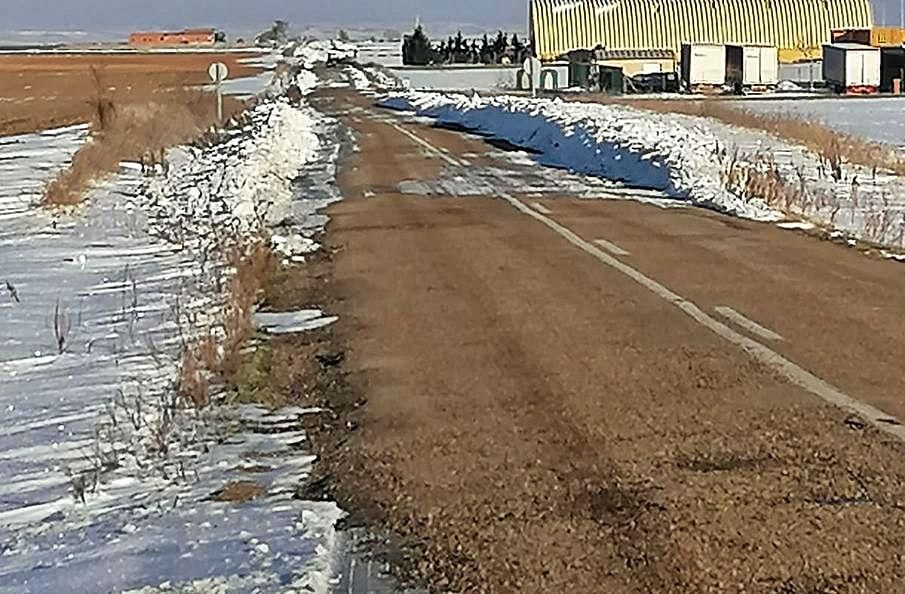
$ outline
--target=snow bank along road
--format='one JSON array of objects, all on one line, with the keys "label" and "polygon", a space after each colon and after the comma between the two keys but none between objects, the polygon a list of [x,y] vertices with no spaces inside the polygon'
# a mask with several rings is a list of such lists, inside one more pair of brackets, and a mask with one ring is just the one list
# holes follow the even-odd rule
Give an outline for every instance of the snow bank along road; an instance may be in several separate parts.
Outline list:
[{"label": "snow bank along road", "polygon": [[905,577],[905,436],[902,388],[905,383],[905,279],[901,265],[773,226],[687,207],[660,195],[534,165],[526,155],[499,150],[483,140],[375,107],[372,100],[345,88],[320,91],[312,102],[357,131],[359,150],[346,161],[339,180],[345,200],[330,207],[337,331],[348,344],[350,379],[368,402],[349,416],[356,429],[327,461],[342,506],[395,532],[407,575],[443,590],[512,592],[899,591]]}]

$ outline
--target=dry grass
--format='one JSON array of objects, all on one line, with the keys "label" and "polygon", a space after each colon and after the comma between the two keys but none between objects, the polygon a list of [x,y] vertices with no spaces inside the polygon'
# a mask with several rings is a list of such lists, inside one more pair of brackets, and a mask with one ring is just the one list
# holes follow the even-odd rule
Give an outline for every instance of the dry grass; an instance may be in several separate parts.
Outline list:
[{"label": "dry grass", "polygon": [[785,178],[780,171],[770,154],[759,154],[749,157],[741,157],[737,150],[731,155],[723,155],[723,163],[722,179],[725,187],[732,193],[746,199],[758,198],[762,200],[769,206],[789,216],[798,216],[803,213],[820,209],[828,205],[826,196],[815,194],[808,189],[802,170],[797,171],[797,179],[793,182]]},{"label": "dry grass", "polygon": [[783,175],[771,155],[762,153],[751,156],[740,156],[737,150],[732,155],[718,154],[723,165],[722,180],[725,187],[729,192],[746,199],[760,199],[773,208],[792,218],[802,218],[816,224],[825,234],[845,224],[840,219],[840,213],[846,212],[853,217],[855,208],[864,218],[864,225],[859,231],[849,233],[867,247],[874,248],[894,247],[905,245],[905,219],[901,210],[891,208],[889,194],[884,192],[878,197],[868,198],[860,195],[857,184],[853,181],[851,189],[851,203],[843,209],[844,204],[834,192],[809,185],[801,168]]},{"label": "dry grass", "polygon": [[255,305],[275,265],[275,258],[268,243],[261,239],[255,239],[242,246],[235,247],[230,254],[229,259],[234,271],[228,287],[226,302],[218,326],[220,333],[209,332],[184,351],[179,386],[180,394],[186,404],[195,407],[203,407],[210,403],[211,387],[212,382],[233,389],[242,365],[242,350],[255,333],[252,321]]},{"label": "dry grass", "polygon": [[227,484],[222,488],[211,494],[211,499],[214,501],[228,503],[246,503],[259,498],[266,493],[263,487],[254,481],[234,481]]},{"label": "dry grass", "polygon": [[0,54],[0,135],[21,134],[91,121],[94,116],[94,100],[97,95],[96,82],[90,74],[92,67],[103,72],[104,92],[117,104],[128,103],[158,89],[169,89],[187,85],[198,86],[209,82],[207,71],[210,62],[218,61],[227,63],[232,78],[258,75],[261,70],[240,61],[255,54],[223,53],[195,53],[184,52],[172,54],[161,53],[133,54]]},{"label": "dry grass", "polygon": [[736,108],[723,101],[715,100],[691,101],[669,100],[631,100],[624,103],[639,108],[664,113],[677,113],[714,119],[730,125],[765,132],[778,138],[802,145],[817,154],[838,181],[843,177],[842,169],[845,163],[863,166],[875,171],[879,169],[887,170],[899,175],[905,174],[905,161],[890,147],[853,136],[840,133],[821,124],[807,121],[793,116],[760,114]]},{"label": "dry grass", "polygon": [[[165,89],[152,89],[117,99],[105,90],[104,73],[92,68],[91,75],[95,81],[96,95],[91,101],[92,123],[92,140],[77,152],[70,167],[64,171],[45,188],[44,204],[54,206],[74,205],[81,201],[86,190],[94,183],[115,171],[121,161],[139,161],[145,164],[162,163],[165,148],[194,141],[216,124],[216,110],[213,95],[181,86]],[[226,116],[233,116],[245,107],[240,101],[231,100],[226,102]]]}]

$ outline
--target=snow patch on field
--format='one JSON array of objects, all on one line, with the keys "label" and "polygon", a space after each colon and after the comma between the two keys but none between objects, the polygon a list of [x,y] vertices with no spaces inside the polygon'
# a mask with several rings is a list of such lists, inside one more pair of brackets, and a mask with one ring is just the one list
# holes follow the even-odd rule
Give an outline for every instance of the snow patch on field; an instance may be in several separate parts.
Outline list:
[{"label": "snow patch on field", "polygon": [[886,97],[884,98],[824,98],[813,100],[797,100],[769,99],[739,102],[739,107],[754,112],[796,117],[802,119],[821,123],[839,132],[855,135],[905,149],[905,102],[900,98]]},{"label": "snow patch on field", "polygon": [[0,138],[0,217],[1,222],[24,215],[42,199],[44,185],[60,171],[67,167],[76,151],[87,141],[89,132],[88,125],[75,126],[51,130],[42,133],[4,137]]},{"label": "snow patch on field", "polygon": [[[0,352],[0,559],[0,579],[5,592],[123,591],[324,591],[337,554],[334,525],[342,512],[331,502],[302,502],[295,497],[296,484],[309,473],[314,457],[306,452],[303,419],[319,411],[290,409],[273,412],[253,407],[217,406],[197,411],[178,404],[175,387],[185,343],[211,329],[232,270],[223,253],[264,226],[274,238],[300,238],[283,250],[294,261],[313,247],[311,239],[327,221],[317,210],[339,197],[332,184],[338,145],[333,123],[309,108],[278,101],[261,103],[212,147],[170,150],[167,174],[149,180],[131,163],[92,192],[86,204],[73,215],[34,208],[41,189],[86,138],[84,127],[0,140],[0,179],[14,182],[0,185],[0,282],[0,323],[4,330]],[[249,498],[223,495],[231,485]]]}]

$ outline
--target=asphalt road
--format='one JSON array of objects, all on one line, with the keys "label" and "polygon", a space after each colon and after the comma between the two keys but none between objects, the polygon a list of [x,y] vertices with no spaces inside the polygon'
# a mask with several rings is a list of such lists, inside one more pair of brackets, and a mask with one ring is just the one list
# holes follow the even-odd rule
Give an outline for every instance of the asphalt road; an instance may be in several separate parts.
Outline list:
[{"label": "asphalt road", "polygon": [[331,207],[328,234],[336,249],[332,286],[350,380],[366,402],[352,413],[342,449],[327,459],[341,503],[373,526],[394,533],[402,575],[437,590],[508,592],[900,592],[905,579],[905,428],[898,421],[905,418],[905,276],[901,267],[813,237],[692,208],[667,208],[623,199],[636,193],[536,167],[481,140],[381,110],[351,90],[331,89],[315,97],[314,103],[355,130],[360,148],[345,161],[339,180],[346,200]]}]

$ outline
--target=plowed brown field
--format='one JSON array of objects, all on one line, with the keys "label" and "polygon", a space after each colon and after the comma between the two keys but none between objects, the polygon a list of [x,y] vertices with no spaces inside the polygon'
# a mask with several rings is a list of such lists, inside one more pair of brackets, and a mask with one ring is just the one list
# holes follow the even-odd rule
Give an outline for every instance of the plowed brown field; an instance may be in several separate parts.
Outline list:
[{"label": "plowed brown field", "polygon": [[253,76],[261,70],[239,62],[256,54],[224,53],[197,53],[111,54],[87,53],[58,55],[12,54],[0,55],[0,135],[18,134],[90,121],[93,115],[94,101],[101,92],[114,102],[132,102],[146,100],[154,94],[168,89],[209,83],[207,71],[210,62],[221,61],[228,65],[231,77]]}]

